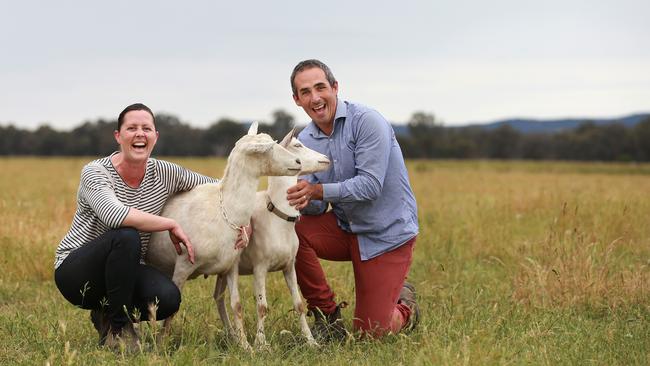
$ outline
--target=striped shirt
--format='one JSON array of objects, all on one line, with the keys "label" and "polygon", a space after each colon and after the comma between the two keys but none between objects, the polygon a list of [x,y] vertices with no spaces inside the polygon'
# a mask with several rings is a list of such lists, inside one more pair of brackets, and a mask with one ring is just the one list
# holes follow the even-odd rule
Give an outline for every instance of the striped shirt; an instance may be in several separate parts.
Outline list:
[{"label": "striped shirt", "polygon": [[[115,152],[110,156],[92,161],[83,167],[77,195],[77,209],[71,227],[58,246],[55,257],[55,269],[59,266],[70,253],[110,230],[121,226],[131,207],[156,215],[160,215],[165,202],[176,192],[189,190],[200,184],[217,182],[218,180],[196,173],[170,162],[149,158],[146,165],[145,175],[139,187],[133,188],[126,184],[116,170],[111,161],[111,157],[118,152]],[[144,260],[151,233],[139,232],[142,246],[141,261]]]}]

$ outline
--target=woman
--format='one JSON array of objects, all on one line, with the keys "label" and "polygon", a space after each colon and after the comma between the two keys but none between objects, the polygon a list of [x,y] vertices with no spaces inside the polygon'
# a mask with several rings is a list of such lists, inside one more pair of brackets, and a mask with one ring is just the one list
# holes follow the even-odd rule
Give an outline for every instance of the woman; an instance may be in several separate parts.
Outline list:
[{"label": "woman", "polygon": [[181,301],[180,292],[173,282],[157,270],[145,264],[143,260],[151,232],[167,230],[180,256],[184,245],[190,261],[194,260],[191,242],[179,224],[173,220],[159,215],[167,199],[177,192],[189,190],[198,185],[218,180],[185,169],[175,164],[149,157],[158,139],[153,112],[146,106],[138,103],[126,107],[120,114],[114,136],[121,150],[87,164],[82,170],[77,197],[77,209],[70,229],[57,247],[55,262],[55,282],[62,295],[73,304],[91,311],[91,320],[99,333],[100,343],[115,347],[122,341],[129,347],[137,347],[139,340],[131,322],[151,319],[155,308],[155,320],[163,319],[177,312]]}]

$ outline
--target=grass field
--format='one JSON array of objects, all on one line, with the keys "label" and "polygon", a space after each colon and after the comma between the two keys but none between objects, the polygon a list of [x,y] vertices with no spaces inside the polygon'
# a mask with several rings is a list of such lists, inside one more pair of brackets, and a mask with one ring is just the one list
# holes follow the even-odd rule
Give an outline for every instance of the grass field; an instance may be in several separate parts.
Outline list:
[{"label": "grass field", "polygon": [[[226,340],[211,297],[215,278],[193,280],[188,283],[180,313],[176,318],[171,337],[158,346],[151,340],[157,329],[146,324],[140,327],[147,349],[135,355],[117,354],[96,346],[96,333],[88,319],[88,312],[77,309],[64,300],[52,282],[54,250],[69,226],[74,211],[80,168],[90,158],[0,158],[0,249],[0,364],[182,364],[359,364],[363,365],[460,364],[589,364],[612,365],[650,364],[650,165],[457,161],[412,161],[407,164],[419,207],[420,230],[409,280],[417,286],[424,318],[414,334],[390,336],[380,341],[359,340],[309,350],[302,341],[281,274],[270,275],[268,290],[270,313],[267,319],[267,336],[272,346],[270,351],[248,354]],[[352,271],[348,263],[326,263],[325,268],[339,297],[354,305]],[[197,171],[217,177],[222,175],[224,161],[213,159],[170,159]],[[254,335],[254,304],[250,277],[240,280],[248,339]],[[353,310],[343,310],[349,327]]]}]

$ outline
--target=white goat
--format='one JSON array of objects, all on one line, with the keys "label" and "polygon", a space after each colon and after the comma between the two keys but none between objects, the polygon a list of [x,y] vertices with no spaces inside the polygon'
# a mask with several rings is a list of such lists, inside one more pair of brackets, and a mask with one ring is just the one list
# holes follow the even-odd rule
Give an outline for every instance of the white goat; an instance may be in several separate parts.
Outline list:
[{"label": "white goat", "polygon": [[[177,194],[168,201],[162,211],[162,215],[176,220],[191,239],[195,254],[195,264],[190,263],[186,255],[178,256],[167,233],[161,232],[152,234],[146,261],[171,277],[181,291],[185,282],[200,275],[215,275],[226,276],[230,292],[231,306],[235,316],[236,333],[230,332],[243,348],[250,348],[244,332],[238,285],[238,261],[242,251],[234,248],[237,237],[242,227],[249,224],[255,204],[255,194],[260,176],[297,174],[301,168],[300,159],[275,142],[266,134],[257,134],[257,123],[253,123],[246,136],[239,139],[229,156],[222,180],[218,183],[200,185],[189,191]],[[164,330],[168,331],[172,317],[165,320]]]},{"label": "white goat", "polygon": [[[257,329],[255,344],[258,348],[267,347],[264,329],[264,322],[268,309],[265,286],[267,272],[282,270],[293,301],[294,310],[298,313],[301,330],[309,345],[317,345],[307,324],[305,308],[298,288],[295,269],[295,259],[298,248],[298,240],[295,230],[295,220],[299,217],[299,213],[286,199],[288,188],[296,184],[298,178],[294,175],[269,177],[267,191],[257,192],[255,207],[252,218],[253,232],[249,245],[244,249],[239,262],[240,275],[254,275],[254,291],[257,304]],[[309,149],[293,136],[293,130],[283,138],[280,144],[299,158],[302,164],[301,175],[328,169],[330,162],[326,156]],[[231,329],[222,294],[225,290],[226,284],[222,276],[218,276],[216,290],[217,308],[226,329]]]}]

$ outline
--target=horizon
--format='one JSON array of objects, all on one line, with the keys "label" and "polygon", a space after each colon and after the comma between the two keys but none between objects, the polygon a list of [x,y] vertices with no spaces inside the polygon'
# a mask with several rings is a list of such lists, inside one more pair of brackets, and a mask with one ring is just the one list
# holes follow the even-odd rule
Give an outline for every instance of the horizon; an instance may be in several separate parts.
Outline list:
[{"label": "horizon", "polygon": [[[598,121],[607,120],[615,121],[636,116],[650,116],[650,111],[646,112],[635,112],[617,116],[591,117],[574,117],[570,116],[564,117],[537,118],[531,117],[508,117],[487,121],[452,124],[447,124],[442,121],[435,120],[438,123],[442,122],[441,127],[452,127],[456,128],[461,127],[480,126],[513,121],[521,121],[547,123],[570,120],[575,121],[587,121],[594,120]],[[59,132],[68,132],[87,123],[96,123],[100,121],[112,122],[117,121],[117,116],[110,118],[105,118],[85,119],[77,124],[65,128],[61,128],[45,123],[32,127],[21,127],[11,123],[7,123],[0,120],[0,128],[6,128],[10,126],[31,132],[33,132],[42,127],[47,126]],[[175,117],[182,123],[194,128],[205,129],[216,123],[223,118],[227,118],[232,120],[241,124],[247,125],[253,122],[257,122],[263,124],[269,124],[273,122],[269,120],[261,120],[239,119],[228,117],[221,117],[216,119],[206,126],[197,126],[179,116],[165,112],[159,112],[153,111],[156,116],[163,115]],[[388,120],[391,125],[396,126],[407,126],[409,121],[392,121]],[[304,127],[311,121],[300,121],[296,120],[293,126]]]}]

